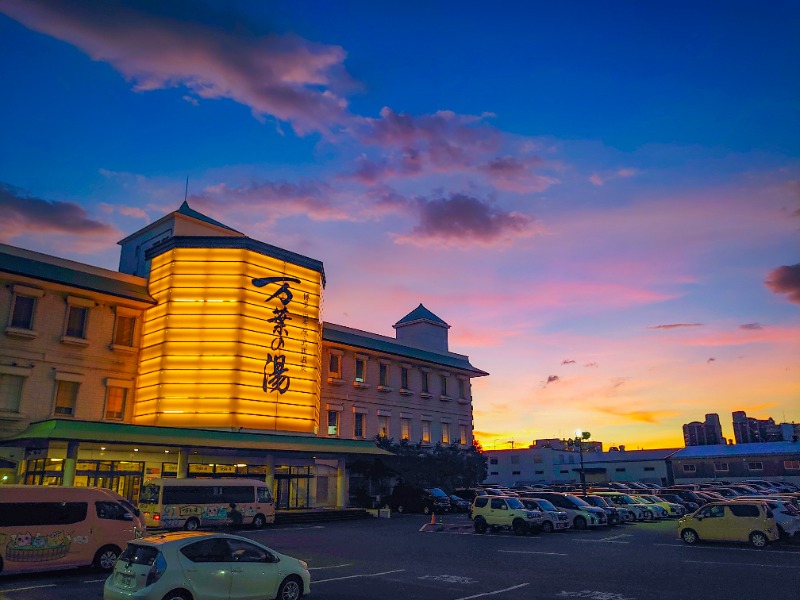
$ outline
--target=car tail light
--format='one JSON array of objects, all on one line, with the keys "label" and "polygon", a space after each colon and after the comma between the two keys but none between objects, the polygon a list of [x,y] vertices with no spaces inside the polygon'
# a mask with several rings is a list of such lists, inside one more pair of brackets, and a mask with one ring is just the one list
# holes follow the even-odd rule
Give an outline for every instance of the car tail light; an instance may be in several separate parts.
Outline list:
[{"label": "car tail light", "polygon": [[167,567],[166,561],[161,553],[159,552],[158,556],[148,572],[147,579],[145,585],[146,587],[158,581],[165,571]]},{"label": "car tail light", "polygon": [[153,520],[158,521],[160,521],[160,514],[158,513],[154,513],[153,516]]}]

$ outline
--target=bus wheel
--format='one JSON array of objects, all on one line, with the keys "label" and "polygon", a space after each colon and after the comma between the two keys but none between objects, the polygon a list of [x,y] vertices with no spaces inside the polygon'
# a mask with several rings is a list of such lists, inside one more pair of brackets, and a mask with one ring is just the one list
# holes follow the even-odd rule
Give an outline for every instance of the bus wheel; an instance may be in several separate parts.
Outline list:
[{"label": "bus wheel", "polygon": [[195,518],[191,518],[186,521],[184,525],[184,529],[188,531],[194,531],[198,529],[199,527],[199,521]]},{"label": "bus wheel", "polygon": [[118,547],[112,545],[108,545],[100,548],[94,556],[93,566],[98,569],[105,572],[109,572],[113,570],[115,563],[121,552]]},{"label": "bus wheel", "polygon": [[264,528],[266,524],[266,520],[265,516],[261,514],[257,514],[253,519],[252,526],[256,529],[260,529]]}]

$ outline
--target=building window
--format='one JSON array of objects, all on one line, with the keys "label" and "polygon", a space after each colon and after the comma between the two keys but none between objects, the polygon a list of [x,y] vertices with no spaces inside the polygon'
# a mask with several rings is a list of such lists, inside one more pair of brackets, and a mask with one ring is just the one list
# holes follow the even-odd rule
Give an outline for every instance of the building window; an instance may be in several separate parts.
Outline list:
[{"label": "building window", "polygon": [[521,473],[521,471],[512,471],[512,475],[520,475]]},{"label": "building window", "polygon": [[655,471],[655,467],[644,467],[644,471],[646,472],[650,472]]},{"label": "building window", "polygon": [[537,470],[536,472],[535,470],[535,474],[538,475],[543,475],[544,473],[544,471]]},{"label": "building window", "polygon": [[514,464],[519,464],[520,462],[520,456],[518,455],[511,455],[510,459],[510,463],[513,465]]},{"label": "building window", "polygon": [[88,308],[80,306],[70,305],[68,308],[67,321],[66,326],[65,335],[69,337],[83,339],[86,337],[86,326],[88,314]]},{"label": "building window", "polygon": [[683,467],[683,471],[686,472],[696,472],[696,466],[693,464],[684,464]]},{"label": "building window", "polygon": [[109,386],[107,390],[105,417],[106,420],[124,420],[125,412],[128,388]]},{"label": "building window", "polygon": [[752,471],[762,471],[763,469],[763,463],[761,462],[749,462],[748,465],[748,469]]},{"label": "building window", "polygon": [[366,360],[361,358],[355,358],[355,381],[359,383],[365,383],[366,373]]},{"label": "building window", "polygon": [[113,343],[115,345],[129,347],[133,347],[134,333],[136,320],[135,317],[119,315],[116,320]]},{"label": "building window", "polygon": [[328,410],[328,436],[338,436],[339,428],[339,411],[333,410]]},{"label": "building window", "polygon": [[798,460],[787,460],[789,461],[784,461],[784,468],[788,470],[800,470],[800,461]]},{"label": "building window", "polygon": [[490,464],[494,465],[498,464],[498,459],[496,458],[490,458],[489,463],[490,461]]},{"label": "building window", "polygon": [[25,377],[11,374],[0,373],[0,411],[18,413],[22,396],[22,390]]},{"label": "building window", "polygon": [[500,474],[496,471],[492,471],[494,472],[490,472],[490,475],[496,475]]},{"label": "building window", "polygon": [[431,425],[430,421],[422,421],[422,443],[430,444],[431,440]]},{"label": "building window", "polygon": [[378,416],[379,424],[379,434],[381,437],[388,438],[389,436],[389,416]]},{"label": "building window", "polygon": [[448,395],[447,390],[447,377],[443,375],[440,378],[441,395],[443,396],[447,396]]},{"label": "building window", "polygon": [[446,423],[442,423],[441,428],[442,426],[442,444],[450,444],[450,424]]},{"label": "building window", "polygon": [[429,393],[429,374],[423,370],[421,373],[421,389],[422,393]]},{"label": "building window", "polygon": [[33,319],[36,303],[36,298],[22,295],[15,295],[10,325],[12,327],[28,330],[33,330]]},{"label": "building window", "polygon": [[388,365],[384,363],[380,363],[379,368],[379,385],[384,387],[388,387]]},{"label": "building window", "polygon": [[401,423],[401,440],[410,440],[410,419],[406,418],[401,418],[400,425]]},{"label": "building window", "polygon": [[538,455],[534,455],[534,461],[532,461],[536,464],[540,464],[543,463],[543,458],[542,456],[537,454]]},{"label": "building window", "polygon": [[365,438],[365,426],[364,428],[365,415],[362,413],[354,413],[354,438]]},{"label": "building window", "polygon": [[409,389],[409,369],[406,367],[401,367],[401,389]]},{"label": "building window", "polygon": [[459,398],[465,398],[467,397],[466,392],[466,381],[463,379],[458,379]]},{"label": "building window", "polygon": [[467,433],[467,426],[465,425],[460,425],[459,428],[459,443],[462,445],[467,445],[467,441],[468,437]]},{"label": "building window", "polygon": [[622,467],[624,468],[616,468],[615,471],[618,472],[625,472],[626,470],[626,468]]},{"label": "building window", "polygon": [[79,386],[78,382],[59,380],[56,383],[56,394],[54,412],[54,416],[74,416],[76,405]]},{"label": "building window", "polygon": [[562,474],[567,474],[570,472],[567,470],[560,470],[559,473]]},{"label": "building window", "polygon": [[329,358],[329,377],[337,379],[341,379],[341,357],[337,354],[330,353]]},{"label": "building window", "polygon": [[728,463],[715,462],[714,465],[714,470],[718,472],[725,472],[729,471],[728,464]]}]

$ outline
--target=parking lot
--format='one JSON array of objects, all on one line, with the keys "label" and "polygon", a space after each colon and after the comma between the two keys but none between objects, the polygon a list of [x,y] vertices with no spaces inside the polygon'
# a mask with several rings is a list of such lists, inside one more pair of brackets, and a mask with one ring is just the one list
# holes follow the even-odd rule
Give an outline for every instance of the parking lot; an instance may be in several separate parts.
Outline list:
[{"label": "parking lot", "polygon": [[[593,530],[519,536],[506,532],[474,534],[465,515],[445,515],[443,526],[429,526],[430,517],[406,514],[384,519],[269,528],[262,531],[244,530],[240,533],[308,562],[312,575],[312,597],[321,599],[458,600],[518,598],[533,599],[585,598],[599,600],[679,600],[695,598],[706,600],[750,600],[792,596],[800,587],[800,544],[771,546],[764,550],[734,545],[706,544],[687,546],[677,538],[675,521],[635,524]],[[101,599],[104,576],[87,570],[0,578],[0,599],[25,600]]]}]

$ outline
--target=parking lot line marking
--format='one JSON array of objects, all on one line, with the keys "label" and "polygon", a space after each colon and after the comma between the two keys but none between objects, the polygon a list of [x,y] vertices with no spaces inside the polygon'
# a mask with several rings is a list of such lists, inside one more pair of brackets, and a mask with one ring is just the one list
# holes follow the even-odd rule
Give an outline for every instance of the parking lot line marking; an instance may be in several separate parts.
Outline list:
[{"label": "parking lot line marking", "polygon": [[743,566],[776,568],[781,568],[800,569],[800,566],[796,565],[765,564],[753,563],[724,562],[716,561],[699,561],[685,560],[681,562],[687,563],[732,566]]},{"label": "parking lot line marking", "polygon": [[540,554],[549,555],[564,556],[568,556],[568,554],[562,553],[551,552],[535,551],[529,551],[507,550],[499,550],[499,552],[504,553],[530,554]]},{"label": "parking lot line marking", "polygon": [[106,581],[107,578],[102,578],[104,579],[85,580],[84,579],[83,583],[91,583],[102,582]]},{"label": "parking lot line marking", "polygon": [[469,600],[485,596],[494,595],[517,589],[530,585],[529,583],[524,583],[515,586],[499,590],[477,594],[466,597],[460,598],[456,600]]},{"label": "parking lot line marking", "polygon": [[48,584],[44,585],[33,586],[18,588],[4,589],[0,590],[0,592],[4,593],[8,593],[21,591],[25,591],[35,589],[47,588],[52,587],[56,587],[56,584]]},{"label": "parking lot line marking", "polygon": [[353,564],[351,563],[344,563],[346,564],[328,566],[320,567],[309,567],[308,569],[309,571],[314,570],[328,569],[339,568],[350,566]]},{"label": "parking lot line marking", "polygon": [[627,544],[631,543],[627,541],[622,541],[616,540],[612,538],[608,538],[604,539],[596,539],[598,540],[590,539],[576,539],[571,541],[578,542],[606,543]]},{"label": "parking lot line marking", "polygon": [[316,584],[327,582],[334,581],[357,578],[362,577],[374,577],[388,574],[402,572],[406,569],[398,569],[400,570],[395,570],[377,573],[367,574],[359,574],[335,578],[331,578],[322,580],[314,580],[313,583]]}]

